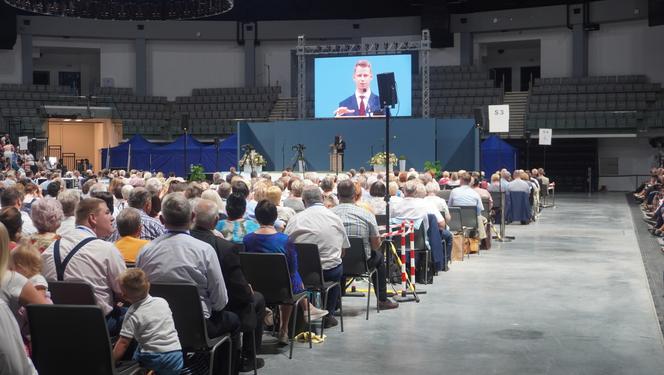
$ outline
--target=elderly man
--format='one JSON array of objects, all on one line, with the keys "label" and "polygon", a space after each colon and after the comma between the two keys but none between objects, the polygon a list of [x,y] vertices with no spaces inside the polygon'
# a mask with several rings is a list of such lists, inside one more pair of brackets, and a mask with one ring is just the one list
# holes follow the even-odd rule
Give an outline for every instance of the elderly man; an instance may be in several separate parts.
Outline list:
[{"label": "elderly man", "polygon": [[61,222],[60,226],[56,232],[58,235],[62,235],[68,231],[75,229],[75,211],[76,207],[80,200],[80,191],[72,189],[68,189],[58,194],[58,200],[62,207],[64,218]]},{"label": "elderly man", "polygon": [[[525,192],[525,193],[529,194],[532,188],[530,184],[526,181],[528,178],[527,174],[520,170],[516,170],[513,174],[513,181],[509,182],[507,191]],[[525,181],[524,177],[525,174]]]},{"label": "elderly man", "polygon": [[160,218],[167,231],[147,245],[140,251],[135,265],[143,270],[151,283],[192,283],[197,285],[206,322],[208,334],[212,337],[216,337],[226,333],[232,333],[234,351],[233,362],[233,368],[237,368],[239,357],[239,333],[240,323],[237,315],[224,309],[228,302],[228,294],[218,258],[212,246],[191,236],[189,230],[194,215],[190,205],[184,194],[178,192],[166,195],[163,200]]},{"label": "elderly man", "polygon": [[[321,190],[316,186],[308,186],[303,190],[302,197],[306,209],[290,219],[284,232],[296,243],[310,243],[318,245],[325,281],[340,281],[343,275],[342,258],[342,249],[349,248],[350,244],[343,224],[340,218],[330,210],[324,207]],[[334,288],[328,293],[327,306],[330,316],[336,309],[340,292],[339,288]],[[327,325],[334,324],[329,319]]]},{"label": "elderly man", "polygon": [[125,262],[134,263],[136,262],[136,258],[141,248],[145,246],[150,241],[139,239],[142,231],[141,216],[139,210],[131,207],[126,207],[116,218],[117,229],[120,237],[120,239],[115,242],[115,245],[123,256]]},{"label": "elderly man", "polygon": [[[379,307],[383,310],[397,308],[398,304],[389,300],[386,291],[386,269],[384,264],[382,252],[377,251],[381,245],[381,241],[375,216],[355,204],[356,200],[355,187],[351,180],[345,180],[338,183],[337,190],[337,194],[340,204],[330,210],[341,218],[346,234],[350,237],[358,237],[363,239],[367,262],[370,267],[376,267],[377,271],[372,278]],[[335,319],[329,315],[323,319]]]},{"label": "elderly man", "polygon": [[479,217],[484,209],[480,195],[471,188],[472,176],[468,173],[463,173],[460,177],[460,186],[452,191],[448,200],[448,206],[475,206]]},{"label": "elderly man", "polygon": [[416,180],[410,180],[405,183],[404,190],[405,198],[399,201],[394,202],[390,213],[391,217],[408,220],[416,220],[424,218],[429,214],[436,216],[436,224],[441,229],[446,229],[446,224],[445,219],[435,205],[421,198],[416,198],[419,182]]},{"label": "elderly man", "polygon": [[126,268],[124,260],[114,245],[100,239],[110,235],[113,231],[113,218],[109,208],[103,200],[95,198],[81,200],[76,210],[76,228],[63,234],[62,238],[54,242],[42,253],[43,267],[43,274],[47,280],[83,280],[92,286],[97,304],[102,310],[106,318],[108,328],[111,335],[115,335],[119,332],[126,309],[118,307],[115,303],[114,295],[121,295],[121,291],[117,282],[117,278]]},{"label": "elderly man", "polygon": [[[213,231],[219,218],[217,205],[211,201],[203,199],[197,202],[194,208],[194,229],[190,230],[193,237],[211,245],[215,251],[219,260],[228,294],[228,303],[225,309],[238,315],[242,324],[241,329],[243,333],[242,362],[241,372],[254,370],[254,358],[256,354],[253,349],[253,342],[257,349],[261,347],[263,328],[263,317],[265,309],[265,300],[261,293],[253,291],[247,282],[241,268],[239,254],[243,247],[215,235]],[[264,367],[264,359],[256,358],[256,368]]]},{"label": "elderly man", "polygon": [[148,190],[142,187],[136,187],[130,193],[128,201],[128,205],[139,210],[141,217],[142,230],[140,238],[146,240],[152,240],[162,235],[165,231],[164,226],[156,219],[149,216],[152,205],[152,195]]},{"label": "elderly man", "polygon": [[25,236],[31,235],[38,232],[34,226],[30,214],[26,211],[22,210],[23,195],[17,188],[12,186],[4,189],[0,195],[0,203],[2,208],[9,207],[16,207],[20,211],[23,224],[22,227],[22,234]]}]

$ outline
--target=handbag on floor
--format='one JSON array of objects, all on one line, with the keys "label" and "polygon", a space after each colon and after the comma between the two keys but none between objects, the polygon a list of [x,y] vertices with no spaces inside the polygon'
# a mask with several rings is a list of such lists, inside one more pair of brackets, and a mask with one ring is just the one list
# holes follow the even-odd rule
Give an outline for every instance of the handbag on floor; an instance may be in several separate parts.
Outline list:
[{"label": "handbag on floor", "polygon": [[453,236],[453,240],[452,253],[451,257],[453,261],[462,261],[463,259],[464,253],[463,236],[459,234],[454,234]]}]

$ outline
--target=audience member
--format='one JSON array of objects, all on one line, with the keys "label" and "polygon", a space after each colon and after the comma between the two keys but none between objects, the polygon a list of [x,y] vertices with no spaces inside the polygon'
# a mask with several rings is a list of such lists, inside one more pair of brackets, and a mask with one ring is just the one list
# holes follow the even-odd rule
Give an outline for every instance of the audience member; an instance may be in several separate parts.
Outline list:
[{"label": "audience member", "polygon": [[184,363],[182,349],[172,316],[172,312],[166,300],[149,295],[150,284],[142,270],[134,268],[124,271],[117,279],[124,298],[131,304],[125,316],[118,340],[115,344],[112,355],[115,361],[122,359],[132,340],[136,340],[138,345],[132,357],[144,368],[152,370],[158,374],[179,375]]},{"label": "audience member", "polygon": [[246,201],[240,193],[232,193],[229,197],[226,203],[226,207],[227,219],[221,220],[216,224],[216,230],[220,232],[225,239],[241,245],[244,236],[257,230],[259,226],[254,220],[249,219],[245,219]]},{"label": "audience member", "polygon": [[132,263],[136,263],[136,258],[141,248],[151,241],[140,239],[142,227],[140,211],[132,207],[127,207],[118,215],[116,220],[118,233],[119,233],[120,239],[115,242],[115,245],[122,255],[125,262]]},{"label": "audience member", "polygon": [[[350,247],[344,226],[340,218],[323,205],[321,190],[316,186],[309,186],[303,190],[302,198],[306,209],[293,217],[288,223],[284,232],[294,243],[312,243],[318,245],[325,281],[341,281],[343,270],[341,255],[343,249]],[[337,307],[340,290],[335,288],[328,293],[326,306],[329,312],[334,313]]]},{"label": "audience member", "polygon": [[118,334],[126,309],[116,305],[116,296],[120,296],[121,292],[116,280],[117,276],[126,269],[125,263],[115,245],[99,239],[109,236],[113,233],[113,218],[109,208],[105,202],[97,198],[88,198],[80,201],[76,210],[76,228],[63,234],[62,238],[55,241],[42,253],[42,257],[44,265],[44,276],[49,280],[80,280],[88,283],[92,286],[97,303],[106,317],[109,332],[112,336]]},{"label": "audience member", "polygon": [[[357,237],[363,240],[365,253],[369,267],[375,267],[377,271],[372,278],[378,303],[380,309],[390,309],[397,308],[398,304],[391,301],[387,298],[386,287],[386,271],[383,254],[379,251],[381,244],[377,223],[374,215],[356,205],[355,187],[350,180],[340,181],[337,187],[337,195],[341,204],[331,210],[341,219],[347,237]],[[336,325],[336,321],[332,316],[328,315],[323,322],[327,325]],[[344,279],[341,285],[345,285]]]},{"label": "audience member", "polygon": [[142,230],[140,238],[144,240],[152,240],[162,235],[165,231],[164,225],[156,219],[149,216],[152,205],[151,193],[147,189],[140,187],[136,187],[131,191],[128,201],[128,205],[138,210],[141,217]]},{"label": "audience member", "polygon": [[23,196],[21,192],[15,187],[9,187],[4,189],[0,195],[0,204],[2,208],[14,206],[19,210],[21,216],[22,222],[22,226],[21,231],[24,236],[27,236],[37,232],[28,213],[24,211],[20,211],[22,206]]},{"label": "audience member", "polygon": [[[269,253],[280,253],[285,255],[288,263],[293,293],[299,293],[304,291],[304,286],[298,271],[297,254],[293,241],[285,234],[279,232],[273,227],[277,217],[277,211],[275,206],[267,200],[263,200],[256,206],[256,214],[261,226],[258,230],[245,236],[243,241],[246,252]],[[282,305],[280,308],[280,320],[279,344],[285,345],[289,344],[288,337],[289,322],[292,314],[292,306]],[[307,306],[310,310],[309,313],[312,320],[318,319],[327,315],[327,311],[320,310],[308,304],[306,299],[299,305],[306,311]]]},{"label": "audience member", "polygon": [[61,203],[55,199],[41,199],[33,203],[31,217],[37,232],[28,237],[29,241],[36,246],[40,253],[50,246],[52,242],[60,238],[56,232],[59,228],[64,217]]},{"label": "audience member", "polygon": [[0,342],[0,351],[2,355],[0,372],[4,374],[19,374],[38,375],[26,352],[15,316],[10,306],[17,307],[21,302],[25,304],[32,303],[45,303],[43,298],[26,278],[13,271],[7,271],[10,257],[8,245],[9,241],[9,235],[4,225],[0,224],[0,331],[2,335]]},{"label": "audience member", "polygon": [[213,249],[210,245],[191,236],[189,232],[193,215],[191,206],[182,192],[167,194],[163,199],[160,219],[164,224],[166,232],[148,244],[140,251],[135,265],[145,272],[150,282],[192,283],[197,285],[206,322],[208,335],[215,337],[231,332],[234,350],[232,363],[234,368],[237,368],[239,357],[239,333],[240,323],[237,315],[224,309],[228,301],[227,291],[218,258]]},{"label": "audience member", "polygon": [[61,222],[59,227],[56,232],[58,235],[62,235],[68,231],[75,229],[75,210],[77,205],[80,200],[80,195],[79,191],[72,189],[67,189],[59,194],[57,198],[61,205],[63,213],[63,219]]},{"label": "audience member", "polygon": [[[239,253],[243,246],[235,244],[216,235],[213,230],[218,220],[219,215],[217,206],[214,202],[202,199],[194,206],[194,229],[190,230],[193,237],[211,245],[215,251],[218,257],[228,294],[228,302],[225,309],[238,315],[241,323],[241,330],[243,334],[242,360],[241,371],[250,371],[254,369],[254,358],[256,354],[253,349],[253,343],[257,349],[261,347],[263,328],[263,318],[265,310],[265,301],[261,293],[253,291],[245,279],[240,263]],[[263,367],[264,359],[256,358],[257,368]],[[213,190],[208,190],[216,194]]]},{"label": "audience member", "polygon": [[8,248],[12,251],[16,246],[21,237],[22,220],[22,216],[19,210],[15,207],[5,207],[0,210],[0,221],[4,226],[8,232],[9,240]]},{"label": "audience member", "polygon": [[302,181],[298,179],[290,179],[289,186],[290,196],[283,201],[283,206],[293,209],[297,214],[305,209],[302,199],[302,194],[304,185]]}]

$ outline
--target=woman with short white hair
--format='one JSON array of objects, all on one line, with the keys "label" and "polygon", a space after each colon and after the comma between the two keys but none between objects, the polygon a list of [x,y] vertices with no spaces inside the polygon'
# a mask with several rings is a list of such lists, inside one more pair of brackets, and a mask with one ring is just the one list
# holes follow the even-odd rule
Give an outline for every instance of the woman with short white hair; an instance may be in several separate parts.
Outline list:
[{"label": "woman with short white hair", "polygon": [[50,246],[52,242],[60,238],[56,233],[59,228],[64,217],[62,206],[60,202],[56,199],[40,199],[32,204],[31,217],[33,224],[38,232],[29,237],[30,242],[36,245],[40,253]]}]

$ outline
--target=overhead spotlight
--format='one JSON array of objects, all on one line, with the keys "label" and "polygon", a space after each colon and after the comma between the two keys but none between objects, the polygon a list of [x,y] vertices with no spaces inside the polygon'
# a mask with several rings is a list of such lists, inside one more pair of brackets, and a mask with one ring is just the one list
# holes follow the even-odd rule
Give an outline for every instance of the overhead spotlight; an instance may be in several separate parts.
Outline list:
[{"label": "overhead spotlight", "polygon": [[28,12],[45,15],[84,18],[120,20],[146,20],[193,19],[204,18],[225,13],[233,9],[234,0],[208,0],[204,1],[196,0],[104,0],[2,0],[7,4],[15,8]]}]

